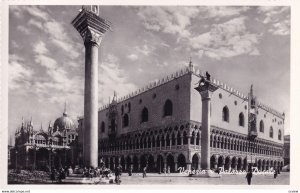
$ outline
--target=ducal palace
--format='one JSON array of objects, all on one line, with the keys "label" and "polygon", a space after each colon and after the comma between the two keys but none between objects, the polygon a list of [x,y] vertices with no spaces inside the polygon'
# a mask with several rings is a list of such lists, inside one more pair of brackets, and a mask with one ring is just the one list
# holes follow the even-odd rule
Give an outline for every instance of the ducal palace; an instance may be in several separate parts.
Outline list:
[{"label": "ducal palace", "polygon": [[[161,172],[167,169],[171,172],[177,172],[179,166],[189,170],[200,169],[201,151],[201,133],[202,101],[198,91],[194,88],[205,75],[202,71],[196,70],[190,61],[189,66],[175,73],[121,98],[114,97],[108,104],[98,110],[99,163],[113,169],[120,164],[125,171],[130,167],[135,171],[140,171],[143,167],[147,166],[149,172]],[[272,168],[281,169],[283,165],[283,140],[285,115],[265,105],[256,99],[252,86],[249,85],[249,93],[244,94],[218,80],[211,78],[211,83],[218,88],[211,97],[210,110],[209,116],[211,121],[210,128],[210,168],[215,169],[222,166],[225,170],[247,170],[250,164],[261,170],[266,170]],[[83,118],[79,118],[79,145],[84,143],[83,133],[84,129]],[[252,123],[252,132],[250,140],[250,123]]]}]

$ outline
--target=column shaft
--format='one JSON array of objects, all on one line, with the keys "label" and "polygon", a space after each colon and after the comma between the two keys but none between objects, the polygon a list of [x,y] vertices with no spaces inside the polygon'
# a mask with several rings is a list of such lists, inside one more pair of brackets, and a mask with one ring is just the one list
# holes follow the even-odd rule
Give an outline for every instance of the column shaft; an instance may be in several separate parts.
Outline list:
[{"label": "column shaft", "polygon": [[210,115],[210,98],[206,98],[202,99],[202,122],[201,141],[201,168],[204,169],[209,170],[210,168]]},{"label": "column shaft", "polygon": [[97,167],[98,165],[98,124],[98,67],[98,47],[95,43],[91,42],[86,42],[85,45],[86,50],[85,59],[85,86],[84,109],[84,130],[85,128],[84,135],[84,147],[85,145],[84,151],[85,165],[90,166]]}]

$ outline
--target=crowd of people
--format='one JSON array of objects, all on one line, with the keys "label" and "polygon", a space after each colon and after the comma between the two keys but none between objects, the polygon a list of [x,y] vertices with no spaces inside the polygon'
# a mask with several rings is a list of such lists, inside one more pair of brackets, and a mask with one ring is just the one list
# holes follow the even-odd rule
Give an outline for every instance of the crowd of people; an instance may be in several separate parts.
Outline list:
[{"label": "crowd of people", "polygon": [[[89,167],[82,167],[76,166],[73,168],[70,166],[68,167],[56,169],[52,167],[50,173],[50,178],[53,184],[54,183],[62,183],[63,179],[65,179],[67,175],[68,176],[73,175],[73,174],[78,176],[85,177],[92,179],[98,177],[106,177],[108,178],[111,173],[112,175],[112,171],[110,169],[103,166],[104,167],[95,167],[97,168]],[[119,169],[119,173],[121,173],[120,171]]]}]

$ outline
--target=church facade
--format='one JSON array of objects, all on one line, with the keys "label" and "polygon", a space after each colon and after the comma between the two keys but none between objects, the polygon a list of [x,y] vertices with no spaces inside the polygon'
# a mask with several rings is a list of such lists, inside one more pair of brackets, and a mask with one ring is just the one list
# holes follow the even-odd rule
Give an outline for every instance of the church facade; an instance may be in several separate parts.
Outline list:
[{"label": "church facade", "polygon": [[48,170],[52,167],[57,168],[74,165],[79,162],[77,156],[80,151],[77,146],[78,133],[77,126],[73,121],[68,115],[65,108],[63,116],[56,119],[53,125],[50,122],[47,131],[43,131],[42,125],[40,129],[34,129],[32,120],[25,122],[22,118],[22,123],[20,127],[16,129],[15,136],[15,146],[10,150],[11,160],[11,168],[31,169],[44,170]]},{"label": "church facade", "polygon": [[[200,95],[194,88],[205,74],[201,71],[195,70],[191,62],[189,66],[161,80],[157,81],[122,98],[114,98],[109,104],[102,107],[98,110],[99,161],[112,169],[120,164],[125,170],[132,166],[134,171],[139,171],[146,166],[150,172],[161,172],[165,169],[175,172],[181,167],[189,170],[194,169],[200,169],[201,147],[201,122],[202,112],[202,103]],[[212,94],[209,117],[211,121],[210,130],[210,166],[212,170],[222,166],[225,170],[247,170],[249,164],[256,167],[260,170],[266,170],[272,168],[281,168],[283,164],[283,140],[285,115],[265,105],[255,98],[252,87],[250,92],[246,95],[212,77],[210,82],[219,88]],[[84,130],[83,125],[83,117],[79,121],[79,143],[84,144],[83,134]],[[255,137],[249,137],[253,129]]]}]

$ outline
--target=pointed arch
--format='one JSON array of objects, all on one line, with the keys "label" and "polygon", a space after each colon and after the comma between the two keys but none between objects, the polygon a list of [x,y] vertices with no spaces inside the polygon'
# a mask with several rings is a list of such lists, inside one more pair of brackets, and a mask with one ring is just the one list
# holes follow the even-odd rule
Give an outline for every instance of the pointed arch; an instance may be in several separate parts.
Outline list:
[{"label": "pointed arch", "polygon": [[173,112],[173,104],[171,100],[169,99],[167,99],[164,105],[164,116],[172,116]]},{"label": "pointed arch", "polygon": [[225,122],[229,122],[229,110],[227,106],[225,106],[224,108],[223,106],[222,115],[222,120]]},{"label": "pointed arch", "polygon": [[270,127],[269,136],[271,138],[273,138],[273,127],[272,126]]},{"label": "pointed arch", "polygon": [[244,127],[245,125],[245,120],[243,112],[242,111],[239,115],[239,126]]},{"label": "pointed arch", "polygon": [[123,127],[127,127],[129,124],[129,117],[127,113],[123,116],[123,122],[122,120],[123,125],[122,123]]},{"label": "pointed arch", "polygon": [[148,109],[145,107],[144,107],[141,114],[141,122],[143,123],[144,122],[148,122]]},{"label": "pointed arch", "polygon": [[264,123],[262,119],[260,122],[259,131],[263,133],[264,133]]}]

